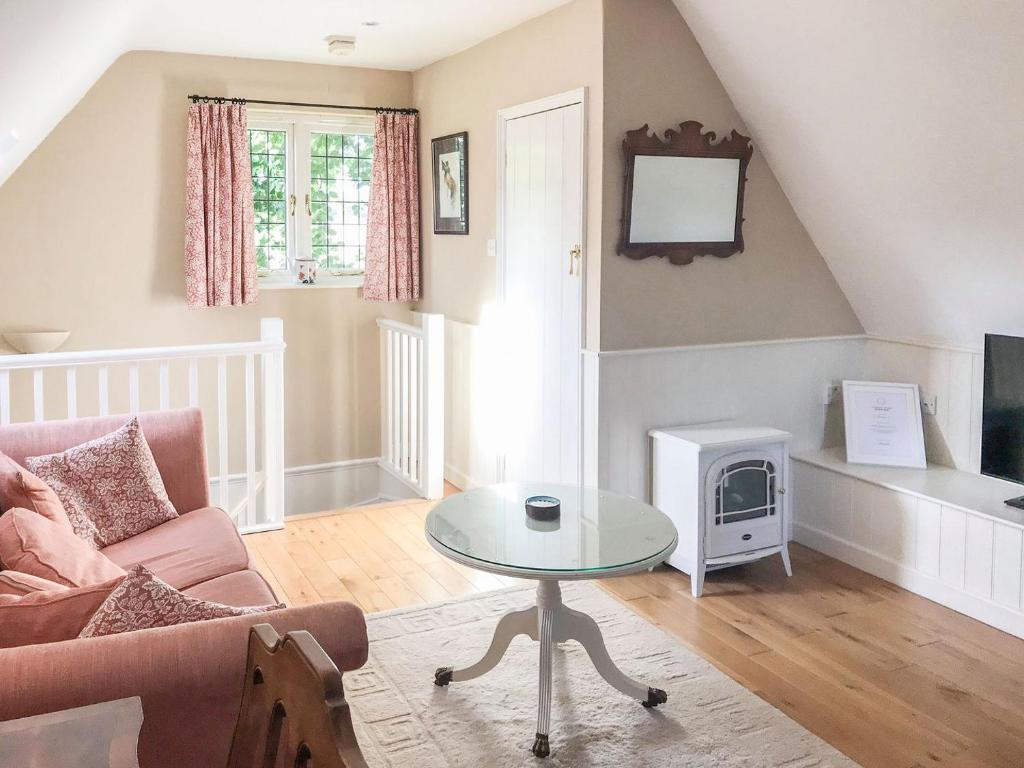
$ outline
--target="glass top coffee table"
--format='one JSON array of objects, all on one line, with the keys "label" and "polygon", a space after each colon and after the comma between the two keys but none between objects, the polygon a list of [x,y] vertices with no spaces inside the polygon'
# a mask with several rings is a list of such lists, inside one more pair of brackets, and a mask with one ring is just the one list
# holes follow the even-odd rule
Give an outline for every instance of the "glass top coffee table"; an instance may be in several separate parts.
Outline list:
[{"label": "glass top coffee table", "polygon": [[[444,556],[474,569],[538,581],[536,605],[507,613],[499,620],[490,646],[479,661],[465,668],[440,667],[435,673],[435,685],[444,686],[477,678],[497,666],[515,636],[525,635],[539,642],[540,660],[538,725],[532,753],[543,758],[550,753],[549,738],[551,702],[551,657],[553,644],[575,639],[584,647],[598,672],[614,688],[651,708],[667,701],[666,693],[633,680],[618,669],[608,654],[598,624],[587,615],[562,604],[559,581],[613,577],[645,570],[664,561],[677,547],[677,533],[671,520],[659,510],[636,500],[597,489],[541,483],[508,483],[479,488],[449,497],[437,505],[426,518],[427,541]],[[527,498],[546,497],[558,500],[561,512],[557,520],[547,522],[531,518],[526,513]],[[545,501],[536,502],[542,513]]]}]

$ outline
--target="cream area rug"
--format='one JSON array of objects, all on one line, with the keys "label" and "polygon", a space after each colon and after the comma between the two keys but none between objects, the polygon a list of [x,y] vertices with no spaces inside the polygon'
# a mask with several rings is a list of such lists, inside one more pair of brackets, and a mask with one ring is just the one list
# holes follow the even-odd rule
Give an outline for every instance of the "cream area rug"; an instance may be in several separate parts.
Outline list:
[{"label": "cream area rug", "polygon": [[668,692],[668,703],[649,710],[611,688],[598,675],[581,646],[574,642],[555,647],[550,757],[541,760],[530,753],[536,727],[538,651],[536,643],[525,637],[516,637],[501,663],[484,677],[443,688],[433,685],[433,671],[440,665],[464,666],[477,660],[489,644],[495,624],[502,613],[534,604],[532,588],[513,588],[433,605],[369,615],[370,659],[361,670],[344,674],[344,683],[361,745],[371,768],[503,768],[523,765],[550,768],[620,768],[639,766],[702,768],[832,768],[856,766],[851,760],[592,584],[562,584],[565,603],[592,616],[600,624],[611,656],[627,675]]}]

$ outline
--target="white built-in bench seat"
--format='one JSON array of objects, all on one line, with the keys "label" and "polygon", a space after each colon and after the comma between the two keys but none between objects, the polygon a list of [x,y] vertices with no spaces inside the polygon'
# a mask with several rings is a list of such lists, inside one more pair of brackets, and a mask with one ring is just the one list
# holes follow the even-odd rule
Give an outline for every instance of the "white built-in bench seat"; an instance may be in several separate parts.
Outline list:
[{"label": "white built-in bench seat", "polygon": [[922,470],[847,464],[842,447],[793,454],[794,540],[1008,632],[1024,638],[1024,604],[1022,600],[1022,577],[1024,573],[1024,511],[1004,505],[1004,500],[1024,493],[1021,485],[937,465]]}]

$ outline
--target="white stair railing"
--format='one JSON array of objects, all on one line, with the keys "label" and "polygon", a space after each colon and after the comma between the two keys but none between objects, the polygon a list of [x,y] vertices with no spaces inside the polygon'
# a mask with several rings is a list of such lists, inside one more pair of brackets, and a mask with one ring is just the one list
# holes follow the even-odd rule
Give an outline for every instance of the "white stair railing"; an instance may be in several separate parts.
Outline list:
[{"label": "white stair railing", "polygon": [[421,324],[416,326],[385,319],[377,319],[380,330],[381,388],[381,466],[424,498],[435,499],[443,497],[444,447],[444,316],[439,314],[421,314]]},{"label": "white stair railing", "polygon": [[[211,486],[217,490],[212,501],[230,513],[242,533],[283,528],[284,515],[283,322],[278,318],[262,318],[259,341],[167,347],[80,351],[0,356],[0,426],[17,421],[40,421],[89,415],[132,414],[145,410],[165,410],[187,406],[202,408],[207,431],[216,431],[215,463],[211,463]],[[244,443],[244,472],[232,474],[229,452],[232,442]],[[257,389],[256,359],[260,362],[260,381]],[[236,427],[240,415],[243,427]]]}]

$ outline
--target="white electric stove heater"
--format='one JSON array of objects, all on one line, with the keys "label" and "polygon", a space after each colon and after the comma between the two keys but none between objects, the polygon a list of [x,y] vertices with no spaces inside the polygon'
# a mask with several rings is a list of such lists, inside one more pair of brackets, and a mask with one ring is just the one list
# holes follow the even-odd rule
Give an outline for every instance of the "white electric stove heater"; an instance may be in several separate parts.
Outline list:
[{"label": "white electric stove heater", "polygon": [[789,475],[789,433],[773,428],[740,425],[733,421],[651,430],[653,442],[653,505],[669,516],[678,529],[679,545],[667,562],[672,566],[690,575],[692,595],[701,596],[706,571],[732,566],[777,554],[781,555],[787,575],[792,575],[787,543],[790,497],[786,492]]}]

